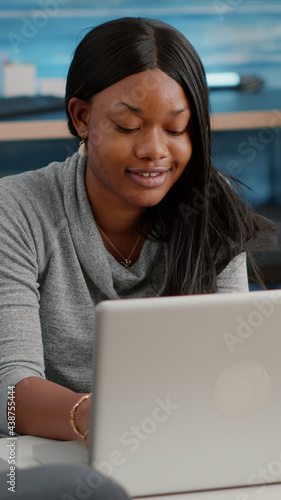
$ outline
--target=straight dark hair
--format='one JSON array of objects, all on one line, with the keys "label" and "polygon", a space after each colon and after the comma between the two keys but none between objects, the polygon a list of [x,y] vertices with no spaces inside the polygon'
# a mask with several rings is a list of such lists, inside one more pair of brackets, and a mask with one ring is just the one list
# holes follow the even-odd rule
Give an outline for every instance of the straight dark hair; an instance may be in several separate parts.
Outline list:
[{"label": "straight dark hair", "polygon": [[159,204],[146,210],[144,214],[144,221],[153,231],[153,236],[163,243],[168,241],[169,255],[167,282],[164,295],[174,295],[212,293],[217,291],[217,276],[235,256],[242,252],[247,251],[258,281],[259,277],[250,251],[252,243],[257,241],[262,234],[269,234],[275,229],[272,222],[254,213],[232,186],[230,180],[211,165],[211,138],[208,91],[204,69],[199,57],[191,44],[179,31],[162,21],[145,18],[122,18],[99,25],[88,33],[77,47],[68,73],[65,102],[69,129],[74,136],[79,137],[74,127],[68,109],[68,102],[73,96],[88,101],[97,93],[126,77],[149,69],[158,68],[174,79],[183,89],[189,101],[191,109],[191,133],[193,149],[191,158],[183,174]]}]

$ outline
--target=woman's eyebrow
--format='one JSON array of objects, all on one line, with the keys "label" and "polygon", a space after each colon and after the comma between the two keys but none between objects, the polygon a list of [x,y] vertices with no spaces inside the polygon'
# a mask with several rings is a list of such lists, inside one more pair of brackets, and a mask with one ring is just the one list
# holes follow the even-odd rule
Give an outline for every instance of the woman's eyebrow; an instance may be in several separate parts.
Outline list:
[{"label": "woman's eyebrow", "polygon": [[141,114],[143,111],[141,109],[131,105],[125,102],[121,101],[120,104],[126,107],[132,112],[139,114]]},{"label": "woman's eyebrow", "polygon": [[[120,104],[126,107],[130,111],[137,114],[142,114],[143,112],[143,110],[134,106],[131,105],[123,101],[120,101]],[[182,113],[186,111],[188,111],[191,109],[187,106],[185,106],[182,108],[173,110],[169,112],[169,115],[172,116],[177,116]]]},{"label": "woman's eyebrow", "polygon": [[185,107],[175,110],[171,111],[170,114],[172,116],[177,116],[182,113],[186,111],[189,111],[190,110],[189,106],[185,106]]}]

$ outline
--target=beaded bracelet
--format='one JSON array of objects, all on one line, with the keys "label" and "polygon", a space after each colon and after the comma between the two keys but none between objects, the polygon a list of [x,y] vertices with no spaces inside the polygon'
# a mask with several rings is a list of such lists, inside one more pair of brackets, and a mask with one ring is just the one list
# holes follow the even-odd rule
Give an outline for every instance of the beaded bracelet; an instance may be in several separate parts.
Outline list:
[{"label": "beaded bracelet", "polygon": [[75,414],[77,409],[80,405],[83,402],[91,397],[92,393],[89,393],[89,394],[82,396],[74,406],[70,412],[70,423],[74,432],[80,437],[78,438],[84,439],[84,436],[80,431],[75,422]]}]

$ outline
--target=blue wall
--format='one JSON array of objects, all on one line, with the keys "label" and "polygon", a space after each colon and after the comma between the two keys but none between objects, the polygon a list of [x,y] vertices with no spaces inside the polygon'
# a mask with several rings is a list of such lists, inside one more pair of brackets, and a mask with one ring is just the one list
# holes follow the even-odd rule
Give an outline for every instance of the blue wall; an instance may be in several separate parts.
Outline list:
[{"label": "blue wall", "polygon": [[267,86],[281,87],[280,69],[281,63],[281,4],[280,0],[142,0],[70,0],[2,0],[0,6],[0,52],[11,61],[33,62],[37,65],[39,78],[52,76],[65,77],[67,72],[73,50],[87,29],[110,19],[125,16],[155,17],[164,20],[182,31],[195,47],[200,55],[207,71],[216,71],[237,70],[247,74],[253,72],[265,79]]}]

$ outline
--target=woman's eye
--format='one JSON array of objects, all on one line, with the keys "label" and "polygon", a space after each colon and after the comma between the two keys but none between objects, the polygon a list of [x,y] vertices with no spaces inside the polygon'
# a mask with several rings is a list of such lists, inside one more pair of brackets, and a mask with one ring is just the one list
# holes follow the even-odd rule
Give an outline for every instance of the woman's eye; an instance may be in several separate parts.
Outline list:
[{"label": "woman's eye", "polygon": [[[117,123],[114,122],[115,126],[116,126],[117,130],[123,133],[128,134],[133,133],[139,130],[139,127],[131,128],[122,127],[122,126]],[[183,130],[177,131],[173,130],[170,130],[166,129],[166,132],[170,135],[175,136],[177,136],[181,135],[185,133],[187,129],[186,128]]]},{"label": "woman's eye", "polygon": [[115,124],[118,130],[124,133],[130,133],[134,132],[138,130],[138,128],[126,128],[121,126],[116,123]]},{"label": "woman's eye", "polygon": [[184,134],[186,131],[186,127],[184,130],[180,131],[166,130],[167,133],[174,136],[178,136]]}]

